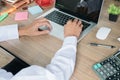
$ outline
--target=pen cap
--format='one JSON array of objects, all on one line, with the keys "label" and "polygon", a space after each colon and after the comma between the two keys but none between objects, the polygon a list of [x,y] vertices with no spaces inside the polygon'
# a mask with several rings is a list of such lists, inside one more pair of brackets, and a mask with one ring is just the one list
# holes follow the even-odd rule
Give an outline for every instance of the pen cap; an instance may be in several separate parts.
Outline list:
[{"label": "pen cap", "polygon": [[3,13],[0,17],[0,22],[4,20],[8,15],[8,13]]},{"label": "pen cap", "polygon": [[97,44],[95,43],[90,43],[91,46],[97,46]]}]

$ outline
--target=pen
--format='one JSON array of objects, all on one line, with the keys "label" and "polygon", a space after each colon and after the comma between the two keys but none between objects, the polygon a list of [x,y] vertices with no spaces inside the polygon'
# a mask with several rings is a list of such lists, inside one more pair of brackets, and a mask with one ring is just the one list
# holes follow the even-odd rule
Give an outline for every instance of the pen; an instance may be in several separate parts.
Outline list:
[{"label": "pen", "polygon": [[90,43],[91,46],[99,46],[109,48],[116,48],[116,47],[112,45],[102,44],[94,43]]}]

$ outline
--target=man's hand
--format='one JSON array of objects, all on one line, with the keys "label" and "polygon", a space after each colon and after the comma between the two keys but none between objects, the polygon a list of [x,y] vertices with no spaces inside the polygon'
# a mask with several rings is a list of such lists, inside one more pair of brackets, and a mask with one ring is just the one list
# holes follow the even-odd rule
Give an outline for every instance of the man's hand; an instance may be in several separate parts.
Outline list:
[{"label": "man's hand", "polygon": [[83,25],[82,25],[81,21],[80,21],[77,19],[74,20],[72,21],[73,20],[69,20],[64,27],[65,27],[64,30],[64,35],[65,37],[72,36],[76,36],[78,39],[82,30]]},{"label": "man's hand", "polygon": [[[48,34],[49,33],[51,29],[51,25],[50,24],[46,18],[42,18],[35,20],[33,23],[28,26],[24,27],[20,27],[19,30],[19,36],[35,36],[39,35]],[[38,28],[42,26],[45,26],[49,28],[49,30],[38,31]]]}]

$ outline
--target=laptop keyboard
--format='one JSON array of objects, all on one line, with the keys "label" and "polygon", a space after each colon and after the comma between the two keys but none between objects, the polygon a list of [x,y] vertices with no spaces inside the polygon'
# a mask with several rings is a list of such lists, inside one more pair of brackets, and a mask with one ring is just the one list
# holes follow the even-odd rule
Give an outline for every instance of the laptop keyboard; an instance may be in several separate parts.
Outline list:
[{"label": "laptop keyboard", "polygon": [[[64,26],[64,23],[65,25],[67,21],[71,19],[72,19],[72,20],[76,18],[70,16],[57,11],[53,11],[53,12],[49,14],[46,16],[44,17],[50,20],[63,26]],[[82,20],[83,28],[82,30],[85,30],[89,25],[90,27],[90,24],[83,21]]]}]

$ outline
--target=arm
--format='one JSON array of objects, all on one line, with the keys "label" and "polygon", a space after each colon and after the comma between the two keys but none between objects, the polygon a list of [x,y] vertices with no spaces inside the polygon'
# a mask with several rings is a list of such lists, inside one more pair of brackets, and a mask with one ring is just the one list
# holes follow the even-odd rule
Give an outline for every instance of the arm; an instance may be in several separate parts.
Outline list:
[{"label": "arm", "polygon": [[57,80],[69,80],[69,79],[71,76],[74,70],[76,58],[76,53],[77,39],[77,38],[73,36],[71,37],[66,37],[64,40],[64,42],[62,48],[56,52],[56,53],[50,64],[47,66],[47,69],[51,72],[56,76]]},{"label": "arm", "polygon": [[[25,68],[18,72],[11,80],[18,80],[20,77],[20,80],[25,80],[23,79],[30,80],[36,80],[34,79],[39,80],[69,80],[69,79],[73,72],[75,63],[76,52],[77,38],[73,36],[71,37],[66,37],[63,44],[62,48],[58,51],[53,59],[52,58],[51,64],[48,65],[46,69],[36,65],[31,66],[27,68]],[[65,74],[65,79],[64,77]],[[71,42],[72,40],[72,44]],[[46,79],[47,78],[49,79]]]},{"label": "arm", "polygon": [[[20,35],[20,37],[23,36],[35,36],[39,35],[48,34],[50,32],[51,28],[51,26],[47,19],[43,18],[39,18],[41,19],[36,20],[31,24],[29,26],[21,27],[19,27],[19,29],[17,24],[15,25],[11,25],[4,27],[5,26],[2,27],[1,25],[0,30],[0,42],[3,41],[14,39],[18,39],[19,37]],[[41,26],[47,26],[49,29],[50,30],[38,31],[38,28]]]},{"label": "arm", "polygon": [[65,26],[65,37],[63,45],[61,49],[57,51],[51,62],[46,68],[52,73],[56,76],[57,80],[69,80],[74,70],[76,58],[76,54],[77,38],[79,37],[82,27],[81,22],[77,20],[72,21],[74,22],[70,21],[68,21],[68,22]]}]

